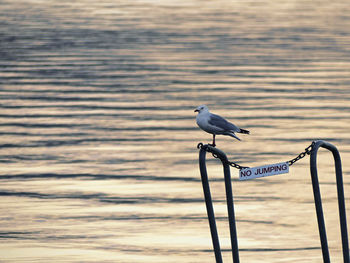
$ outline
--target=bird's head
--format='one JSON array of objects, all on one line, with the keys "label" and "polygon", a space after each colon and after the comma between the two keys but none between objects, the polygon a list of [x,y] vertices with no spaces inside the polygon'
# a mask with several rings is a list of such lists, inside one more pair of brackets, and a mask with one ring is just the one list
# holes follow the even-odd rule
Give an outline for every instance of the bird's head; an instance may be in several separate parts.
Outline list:
[{"label": "bird's head", "polygon": [[197,107],[194,112],[202,113],[203,112],[209,111],[208,107],[205,105],[201,105]]}]

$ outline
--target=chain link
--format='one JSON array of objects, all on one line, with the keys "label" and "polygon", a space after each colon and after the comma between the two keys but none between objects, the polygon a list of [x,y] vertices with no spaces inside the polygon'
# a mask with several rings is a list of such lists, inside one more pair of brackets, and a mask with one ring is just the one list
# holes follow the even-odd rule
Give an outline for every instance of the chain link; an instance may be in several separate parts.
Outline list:
[{"label": "chain link", "polygon": [[307,155],[310,155],[312,150],[315,143],[315,141],[313,141],[306,149],[305,147],[305,151],[301,153],[296,157],[292,159],[289,162],[288,160],[288,165],[290,166],[294,164],[296,162],[303,158]]},{"label": "chain link", "polygon": [[232,167],[236,168],[240,170],[245,169],[250,167],[248,167],[239,165],[239,164],[232,162],[229,161],[228,164]]},{"label": "chain link", "polygon": [[[293,165],[296,162],[303,158],[307,155],[310,155],[312,150],[315,143],[314,140],[306,149],[305,147],[305,151],[301,153],[296,157],[292,159],[287,162],[289,166]],[[245,169],[250,167],[248,167],[237,164],[238,163],[228,161],[227,164],[231,166],[240,170]],[[211,152],[209,148],[207,147],[202,147],[204,146],[203,143],[199,143],[197,146],[198,149],[204,149],[208,152],[212,153],[213,157],[215,158],[219,158],[215,153]]]}]

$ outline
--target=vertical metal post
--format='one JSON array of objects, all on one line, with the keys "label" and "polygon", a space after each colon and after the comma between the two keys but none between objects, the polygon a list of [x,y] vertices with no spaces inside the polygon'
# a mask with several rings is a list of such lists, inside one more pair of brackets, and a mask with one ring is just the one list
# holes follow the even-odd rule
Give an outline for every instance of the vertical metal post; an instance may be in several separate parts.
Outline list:
[{"label": "vertical metal post", "polygon": [[326,263],[330,263],[330,259],[328,245],[325,225],[323,213],[322,203],[318,179],[316,161],[316,151],[312,151],[310,159],[310,163],[311,175],[313,189],[316,211],[318,223],[319,232],[321,244],[323,257],[323,262]]},{"label": "vertical metal post", "polygon": [[233,262],[235,263],[239,263],[239,254],[238,245],[235,216],[234,209],[233,197],[231,181],[230,168],[226,155],[222,157],[226,159],[223,159],[220,158],[223,164],[224,168],[225,185],[226,193],[227,205],[229,221],[231,243]]},{"label": "vertical metal post", "polygon": [[206,166],[206,150],[202,148],[200,150],[199,159],[199,163],[202,183],[204,194],[207,212],[209,223],[211,234],[214,251],[216,260],[217,263],[222,263],[222,258],[220,246],[219,241],[216,224],[214,211],[212,201],[207,173]]},{"label": "vertical metal post", "polygon": [[219,157],[222,162],[224,170],[225,184],[227,204],[229,222],[231,242],[232,253],[233,261],[235,263],[239,263],[239,254],[237,236],[235,220],[234,207],[232,190],[230,170],[228,163],[227,157],[224,152],[214,147],[207,145],[201,147],[199,159],[201,175],[208,216],[211,232],[214,249],[217,262],[222,262],[220,247],[216,227],[215,220],[209,186],[206,168],[205,163],[205,156],[207,150],[212,153]]},{"label": "vertical metal post", "polygon": [[332,152],[335,162],[336,180],[337,184],[338,204],[340,221],[342,244],[343,253],[343,257],[344,263],[350,263],[349,250],[348,236],[346,218],[345,202],[343,184],[341,161],[340,154],[335,146],[327,142],[320,140],[321,141],[316,141],[311,152],[310,161],[310,166],[316,210],[319,230],[320,238],[322,249],[323,259],[325,263],[329,263],[330,261],[326,232],[323,213],[321,196],[319,186],[317,168],[317,152],[320,147],[327,149]]}]

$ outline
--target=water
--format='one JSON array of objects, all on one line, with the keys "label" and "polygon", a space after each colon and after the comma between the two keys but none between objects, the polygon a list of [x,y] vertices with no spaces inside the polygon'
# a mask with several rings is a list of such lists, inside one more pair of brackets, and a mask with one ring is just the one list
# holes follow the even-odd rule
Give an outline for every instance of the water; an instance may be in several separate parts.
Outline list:
[{"label": "water", "polygon": [[[285,2],[268,0],[256,1],[156,1],[150,0],[124,1],[0,0],[0,108],[0,181],[0,240],[1,262],[214,262],[210,236],[199,175],[197,142],[210,142],[211,136],[199,130],[195,123],[194,108],[205,102],[214,112],[222,115],[251,132],[249,136],[242,135],[242,143],[223,136],[216,137],[218,147],[226,152],[230,159],[248,167],[291,160],[315,139],[324,139],[337,146],[342,155],[346,198],[349,210],[350,138],[350,8],[348,1],[300,0]],[[237,181],[237,170],[232,169],[235,204],[241,262],[322,262],[307,158],[292,166],[289,174],[243,182]],[[334,172],[330,153],[323,151],[319,155],[320,177],[331,257],[334,262],[342,262]],[[224,259],[229,263],[231,255],[225,204],[222,168],[217,161],[210,159],[208,163]]]}]

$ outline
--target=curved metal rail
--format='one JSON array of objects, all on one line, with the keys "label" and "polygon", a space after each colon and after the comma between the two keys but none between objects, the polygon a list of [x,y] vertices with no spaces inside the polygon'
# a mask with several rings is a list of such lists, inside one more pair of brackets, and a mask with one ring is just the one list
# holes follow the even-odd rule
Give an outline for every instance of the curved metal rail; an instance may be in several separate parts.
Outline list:
[{"label": "curved metal rail", "polygon": [[[310,158],[310,167],[313,191],[320,238],[324,263],[329,263],[330,259],[325,224],[322,206],[322,202],[319,184],[317,168],[317,153],[320,147],[327,149],[332,152],[335,162],[336,181],[337,187],[339,213],[342,243],[343,257],[344,263],[350,263],[349,248],[346,215],[343,182],[342,170],[340,154],[335,146],[325,141],[320,140],[312,143],[312,148]],[[218,263],[223,263],[222,258],[214,211],[207,172],[206,165],[206,152],[211,152],[216,157],[220,159],[223,165],[225,181],[226,197],[231,241],[232,255],[234,263],[239,263],[239,255],[235,217],[231,180],[230,169],[230,164],[225,153],[218,149],[209,145],[201,145],[199,156],[199,163],[203,188],[209,223],[214,250],[216,261]]]},{"label": "curved metal rail", "polygon": [[217,155],[221,161],[223,165],[225,181],[226,196],[227,202],[228,215],[230,231],[231,243],[233,262],[235,263],[239,263],[239,256],[237,236],[235,220],[234,207],[232,189],[231,181],[230,168],[228,160],[226,154],[220,150],[214,147],[207,145],[201,146],[199,157],[199,162],[201,175],[204,194],[206,205],[210,228],[214,250],[216,261],[218,263],[222,263],[222,259],[221,252],[217,230],[216,226],[215,217],[210,190],[206,167],[206,154],[207,150]]},{"label": "curved metal rail", "polygon": [[346,216],[345,203],[343,184],[342,168],[341,164],[341,160],[339,152],[335,146],[325,141],[320,140],[316,141],[311,152],[310,161],[310,166],[314,197],[315,204],[318,223],[319,232],[323,256],[323,260],[325,263],[329,263],[330,259],[327,238],[325,225],[322,206],[322,203],[319,185],[317,167],[317,152],[320,147],[327,149],[333,153],[335,163],[336,181],[337,185],[338,203],[340,221],[342,244],[343,253],[343,257],[344,263],[350,263],[348,237]]}]

